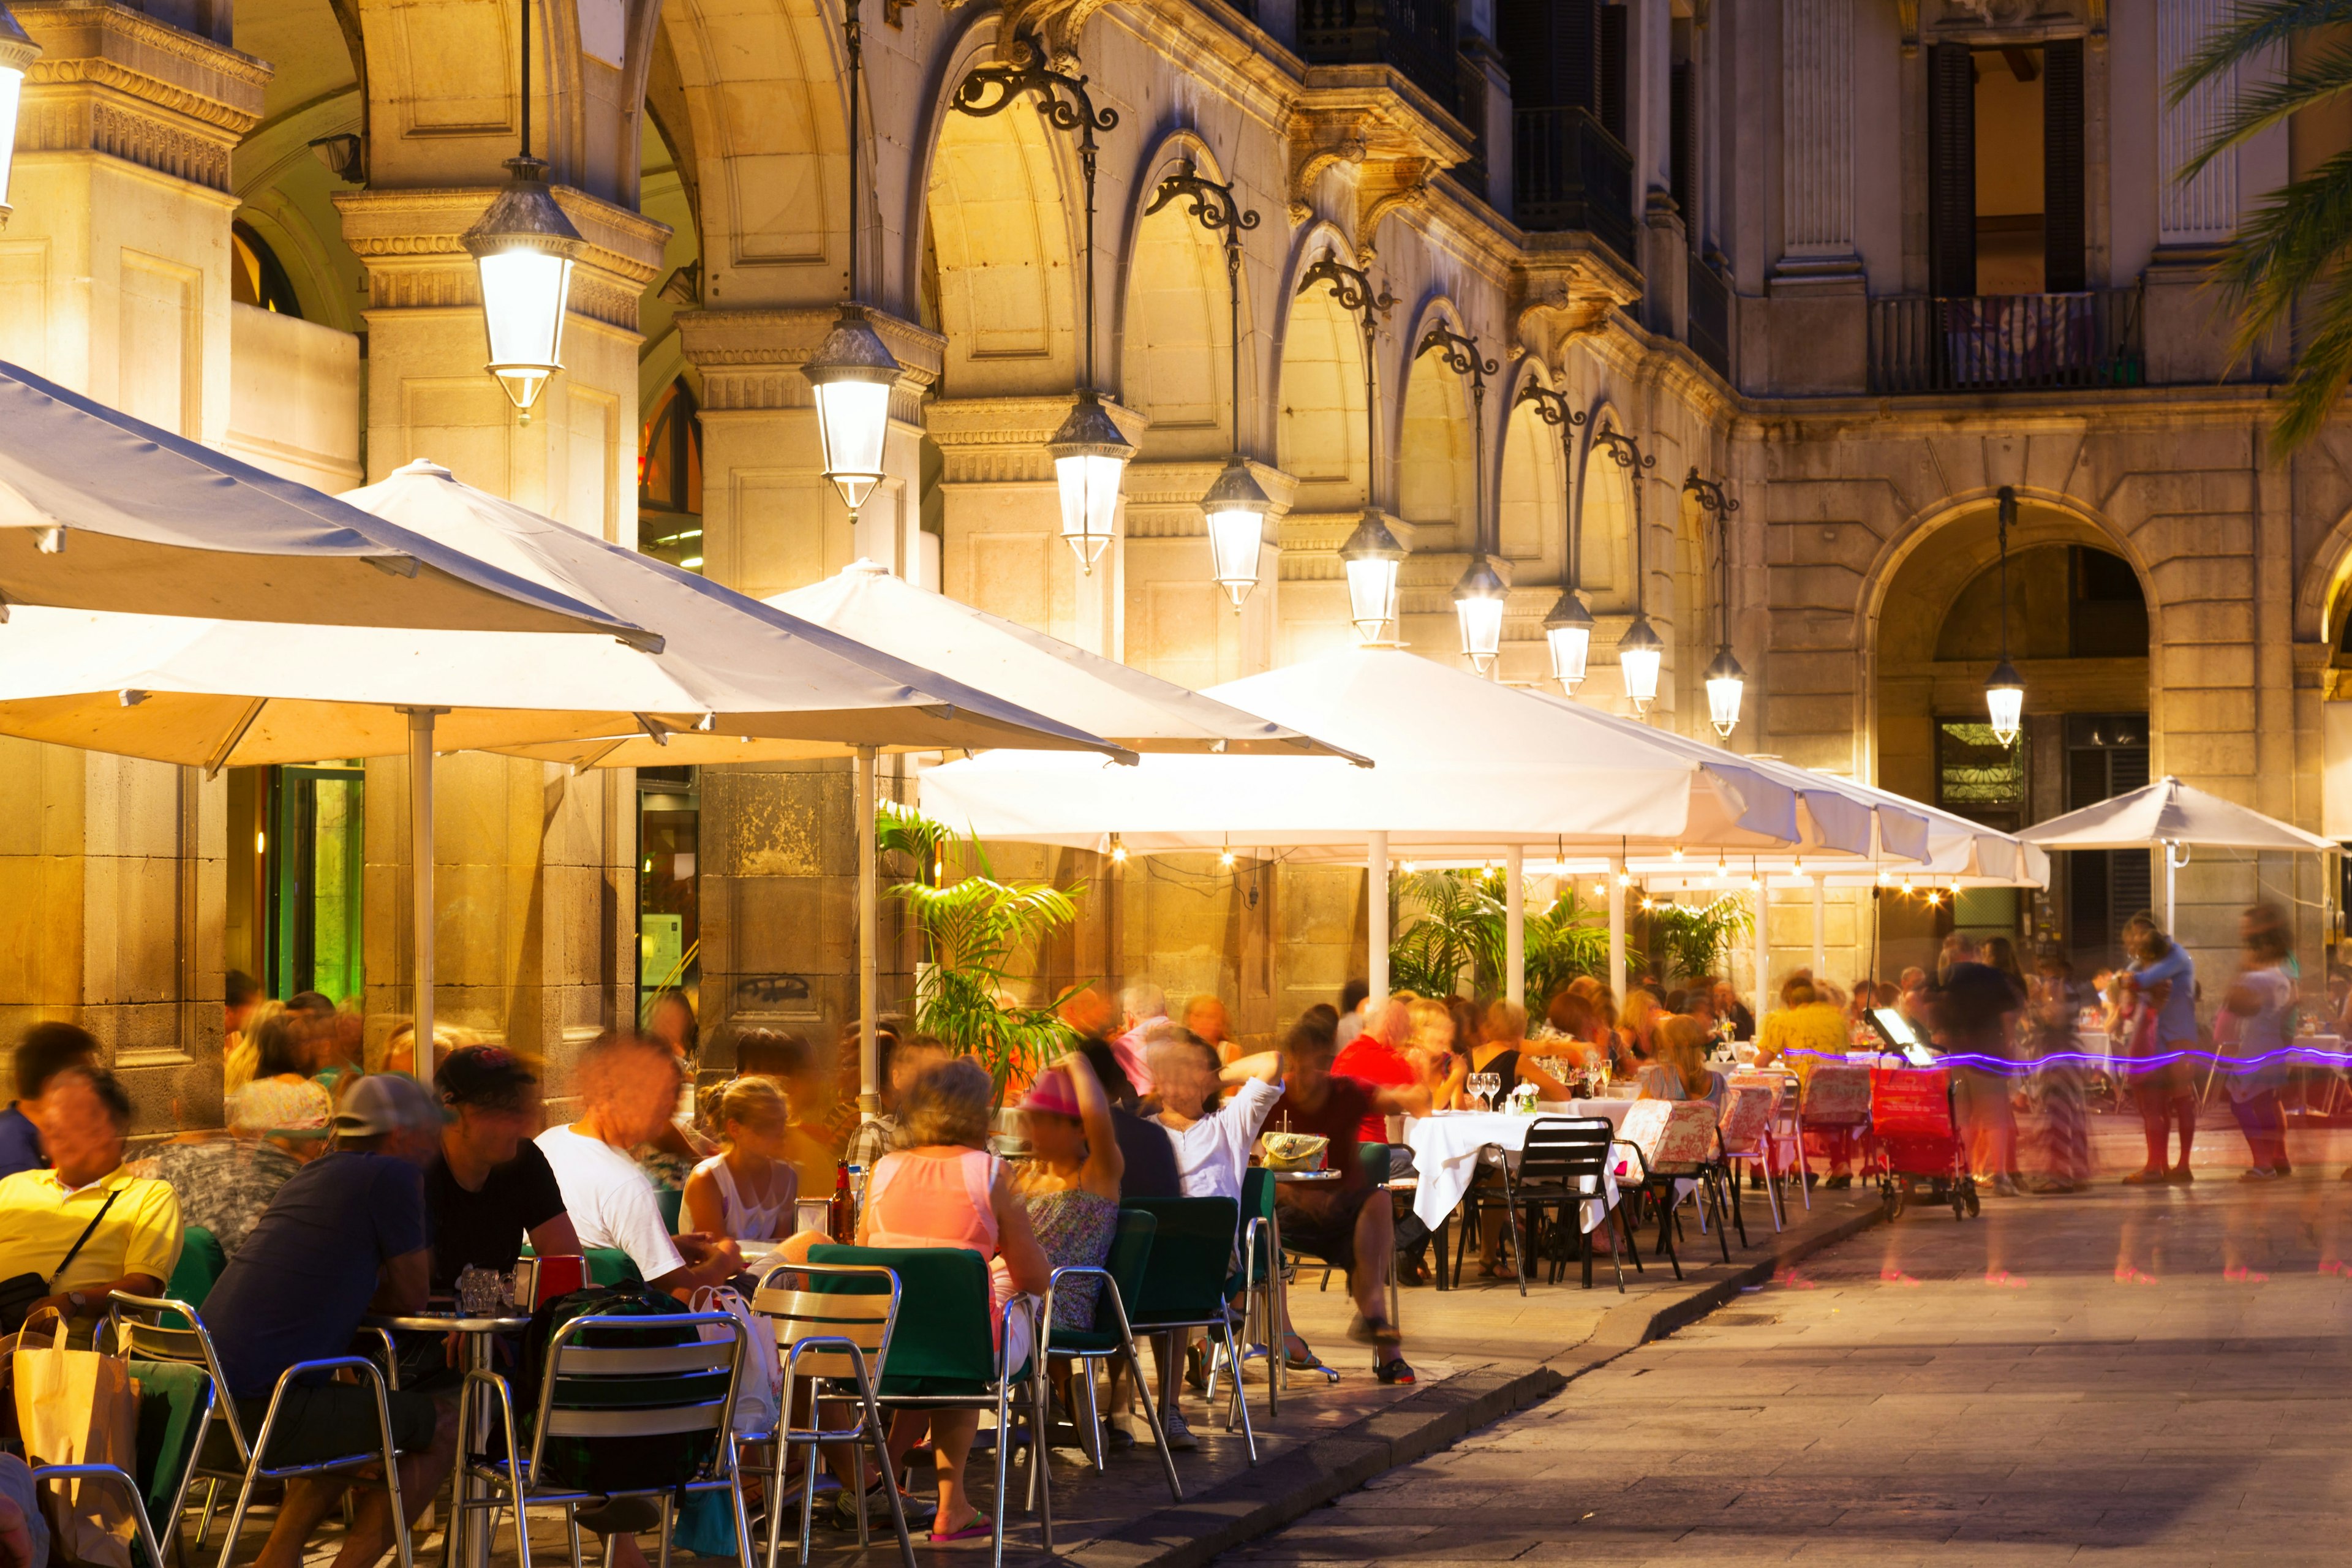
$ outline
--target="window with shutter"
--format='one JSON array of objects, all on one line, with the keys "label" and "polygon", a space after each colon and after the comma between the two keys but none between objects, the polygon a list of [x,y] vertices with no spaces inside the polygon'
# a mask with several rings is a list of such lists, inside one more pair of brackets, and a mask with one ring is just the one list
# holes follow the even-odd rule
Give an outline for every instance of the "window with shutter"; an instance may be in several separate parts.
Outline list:
[{"label": "window with shutter", "polygon": [[1606,129],[1622,142],[1627,142],[1626,66],[1627,44],[1625,6],[1606,4],[1600,8],[1598,31],[1600,49],[1596,113]]},{"label": "window with shutter", "polygon": [[2085,224],[2084,66],[2082,39],[2051,39],[2044,47],[2044,184],[2045,289],[2050,292],[2075,292],[2087,289]]},{"label": "window with shutter", "polygon": [[1965,44],[1936,43],[1927,48],[1928,180],[1930,290],[1940,297],[1966,297],[1976,292],[1974,65],[1970,49]]},{"label": "window with shutter", "polygon": [[1696,247],[1699,226],[1693,206],[1696,164],[1692,62],[1683,60],[1671,66],[1669,89],[1670,132],[1670,194],[1683,217],[1693,247]]},{"label": "window with shutter", "polygon": [[1498,40],[1508,67],[1515,109],[1578,107],[1595,110],[1598,94],[1598,0],[1498,0],[1496,9]]}]

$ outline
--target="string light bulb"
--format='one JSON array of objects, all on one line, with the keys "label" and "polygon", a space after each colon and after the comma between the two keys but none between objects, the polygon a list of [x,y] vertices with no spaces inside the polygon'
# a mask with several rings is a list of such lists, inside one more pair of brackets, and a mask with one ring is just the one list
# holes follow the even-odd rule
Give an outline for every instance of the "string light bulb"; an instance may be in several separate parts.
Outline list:
[{"label": "string light bulb", "polygon": [[1228,847],[1220,852],[1219,862],[1221,868],[1231,870],[1235,865],[1236,859],[1233,851]]},{"label": "string light bulb", "polygon": [[1129,852],[1123,842],[1117,835],[1113,834],[1108,856],[1115,865],[1124,866],[1128,863]]},{"label": "string light bulb", "polygon": [[1940,907],[1941,901],[1941,895],[1939,891],[1931,889],[1927,895],[1927,901],[1931,907]]},{"label": "string light bulb", "polygon": [[1900,890],[1906,895],[1912,893],[1915,889],[1913,882],[1906,878],[1900,885]]},{"label": "string light bulb", "polygon": [[1644,912],[1653,910],[1654,907],[1653,900],[1645,895],[1641,901],[1641,908]]},{"label": "string light bulb", "polygon": [[1633,883],[1633,879],[1630,873],[1622,870],[1618,873],[1617,879],[1619,887],[1631,887]]},{"label": "string light bulb", "polygon": [[1674,863],[1678,864],[1683,862],[1685,856],[1684,847],[1678,844],[1672,848],[1671,858]]}]

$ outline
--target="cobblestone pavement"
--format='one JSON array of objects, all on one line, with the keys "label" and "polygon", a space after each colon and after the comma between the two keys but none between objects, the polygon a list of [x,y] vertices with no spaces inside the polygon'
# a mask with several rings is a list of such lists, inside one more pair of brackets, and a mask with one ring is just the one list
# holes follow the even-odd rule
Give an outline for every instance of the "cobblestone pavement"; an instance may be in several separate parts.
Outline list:
[{"label": "cobblestone pavement", "polygon": [[1229,1556],[1255,1565],[1538,1562],[1685,1564],[1777,1561],[2032,1564],[2082,1557],[2160,1564],[2339,1562],[2352,1487],[2352,1189],[2333,1163],[2276,1184],[2240,1185],[2230,1168],[2203,1169],[2196,1185],[2138,1191],[2104,1183],[2084,1196],[1987,1201],[1981,1220],[1920,1209],[1833,1248],[1690,1328],[1600,1367],[1550,1399]]}]

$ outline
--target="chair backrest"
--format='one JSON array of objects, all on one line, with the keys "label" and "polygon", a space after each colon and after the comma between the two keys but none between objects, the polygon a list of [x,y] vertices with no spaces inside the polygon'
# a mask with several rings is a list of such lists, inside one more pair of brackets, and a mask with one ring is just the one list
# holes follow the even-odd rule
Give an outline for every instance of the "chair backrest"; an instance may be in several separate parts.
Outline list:
[{"label": "chair backrest", "polygon": [[1539,1116],[1528,1127],[1517,1173],[1520,1186],[1559,1184],[1580,1190],[1585,1182],[1601,1182],[1616,1131],[1609,1119]]},{"label": "chair backrest", "polygon": [[[810,1248],[810,1263],[887,1268],[898,1279],[904,1298],[920,1302],[922,1310],[893,1326],[888,1367],[876,1392],[885,1398],[965,1393],[990,1385],[998,1374],[988,1262],[971,1249],[943,1247],[878,1248],[830,1244]],[[828,1282],[812,1281],[817,1289],[832,1289]]]},{"label": "chair backrest", "polygon": [[[548,1342],[533,1438],[532,1473],[538,1473],[546,1439],[660,1436],[726,1430],[743,1352],[742,1325],[727,1312],[706,1312],[625,1317],[583,1315],[562,1324]],[[592,1335],[607,1341],[666,1333],[692,1334],[676,1343],[635,1344],[585,1343]]]},{"label": "chair backrest", "polygon": [[1706,1100],[1669,1101],[1667,1121],[1650,1161],[1654,1173],[1688,1174],[1715,1158],[1721,1144],[1716,1108]]},{"label": "chair backrest", "polygon": [[615,1287],[643,1283],[640,1272],[626,1252],[619,1248],[588,1247],[582,1251],[590,1284],[602,1287]]},{"label": "chair backrest", "polygon": [[209,1369],[190,1363],[133,1358],[129,1371],[139,1396],[138,1468],[149,1516],[157,1536],[168,1539],[173,1531],[202,1448],[205,1432],[215,1411],[226,1405]]},{"label": "chair backrest", "polygon": [[1392,1146],[1387,1142],[1367,1143],[1359,1144],[1360,1162],[1366,1180],[1372,1185],[1377,1187],[1387,1184],[1394,1162]]},{"label": "chair backrest", "polygon": [[142,1298],[116,1290],[110,1297],[106,1332],[114,1352],[139,1361],[184,1366],[201,1373],[214,1393],[209,1395],[228,1428],[240,1465],[249,1460],[250,1450],[233,1400],[219,1396],[226,1383],[208,1331],[194,1306],[184,1300],[166,1298]]},{"label": "chair backrest", "polygon": [[1631,1104],[1618,1129],[1618,1138],[1640,1151],[1645,1163],[1654,1164],[1657,1149],[1665,1131],[1672,1102],[1654,1100],[1640,1100]]},{"label": "chair backrest", "polygon": [[1801,1115],[1807,1123],[1821,1125],[1858,1125],[1868,1120],[1870,1102],[1870,1068],[1856,1064],[1829,1063],[1813,1069],[1803,1093]]},{"label": "chair backrest", "polygon": [[900,1280],[889,1268],[875,1266],[780,1262],[764,1270],[750,1302],[754,1311],[772,1320],[782,1363],[788,1367],[788,1380],[801,1376],[849,1379],[856,1375],[856,1361],[845,1349],[813,1346],[795,1360],[790,1354],[793,1347],[813,1341],[847,1341],[862,1353],[867,1375],[877,1385],[885,1373],[887,1353],[901,1300]]},{"label": "chair backrest", "polygon": [[1152,1215],[1157,1224],[1140,1288],[1127,1302],[1130,1323],[1202,1321],[1222,1311],[1238,1224],[1238,1204],[1228,1198],[1138,1199],[1121,1205]]},{"label": "chair backrest", "polygon": [[1727,1090],[1719,1125],[1723,1148],[1733,1154],[1759,1149],[1766,1134],[1777,1103],[1777,1089],[1763,1085],[1734,1085]]},{"label": "chair backrest", "polygon": [[165,1288],[165,1297],[201,1307],[227,1263],[224,1247],[211,1231],[204,1226],[191,1226],[184,1228],[181,1256]]},{"label": "chair backrest", "polygon": [[[1141,1298],[1158,1228],[1158,1216],[1139,1208],[1122,1207],[1118,1213],[1116,1230],[1103,1266],[1118,1291],[1120,1305],[1129,1308]],[[1108,1292],[1097,1292],[1093,1326],[1097,1332],[1115,1332],[1120,1328]]]},{"label": "chair backrest", "polygon": [[677,1233],[683,1210],[683,1190],[656,1186],[656,1193],[657,1207],[666,1226],[673,1235]]}]

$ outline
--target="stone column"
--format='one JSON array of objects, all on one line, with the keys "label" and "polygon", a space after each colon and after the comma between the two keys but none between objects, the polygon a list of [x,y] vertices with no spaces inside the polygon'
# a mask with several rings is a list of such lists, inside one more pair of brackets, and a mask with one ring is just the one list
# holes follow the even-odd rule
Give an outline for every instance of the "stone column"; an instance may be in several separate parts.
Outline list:
[{"label": "stone column", "polygon": [[1780,255],[1769,279],[1771,374],[1780,390],[1790,392],[1860,392],[1866,384],[1867,321],[1864,272],[1855,242],[1853,160],[1854,0],[1789,0],[1781,11]]},{"label": "stone column", "polygon": [[[942,587],[950,595],[1116,659],[1124,658],[1124,588],[1128,506],[1123,499],[1112,542],[1087,573],[1061,537],[1060,509],[1052,460],[1043,449],[1072,406],[1069,394],[938,400],[928,407],[928,430],[944,457]],[[1128,439],[1139,447],[1149,419],[1105,397],[1104,405]],[[1125,489],[1130,494],[1136,479],[1131,468]]]},{"label": "stone column", "polygon": [[[555,195],[588,244],[572,279],[559,373],[525,421],[483,367],[488,353],[476,268],[459,239],[494,197],[494,185],[453,188],[367,189],[338,195],[345,237],[368,270],[370,346],[366,408],[370,479],[415,459],[439,463],[463,480],[620,545],[635,544],[638,300],[662,259],[667,226],[565,185]],[[582,772],[481,753],[441,758],[436,770],[437,1017],[544,1060],[549,1094],[568,1093],[570,1051],[602,1028],[634,1016],[635,774],[625,770]],[[364,942],[370,1014],[390,1016],[412,1007],[406,762],[394,757],[368,764]]]},{"label": "stone column", "polygon": [[885,447],[886,479],[866,500],[854,532],[838,490],[826,479],[811,387],[799,368],[832,328],[838,310],[826,307],[688,311],[678,318],[687,358],[703,373],[705,573],[737,590],[762,598],[820,580],[859,558],[874,560],[910,581],[935,589],[936,545],[926,546],[920,528],[922,397],[939,377],[944,338],[875,310],[870,321],[905,370],[892,398],[892,428]]},{"label": "stone column", "polygon": [[[10,222],[0,233],[0,356],[178,434],[216,443],[226,436],[230,410],[230,153],[260,117],[270,67],[173,22],[121,5],[21,0],[11,8],[44,52],[29,71],[17,132]],[[191,769],[10,740],[0,743],[0,905],[17,912],[0,945],[0,1037],[42,1017],[74,1019],[98,1035],[137,1100],[141,1131],[218,1124],[226,790]]]}]

